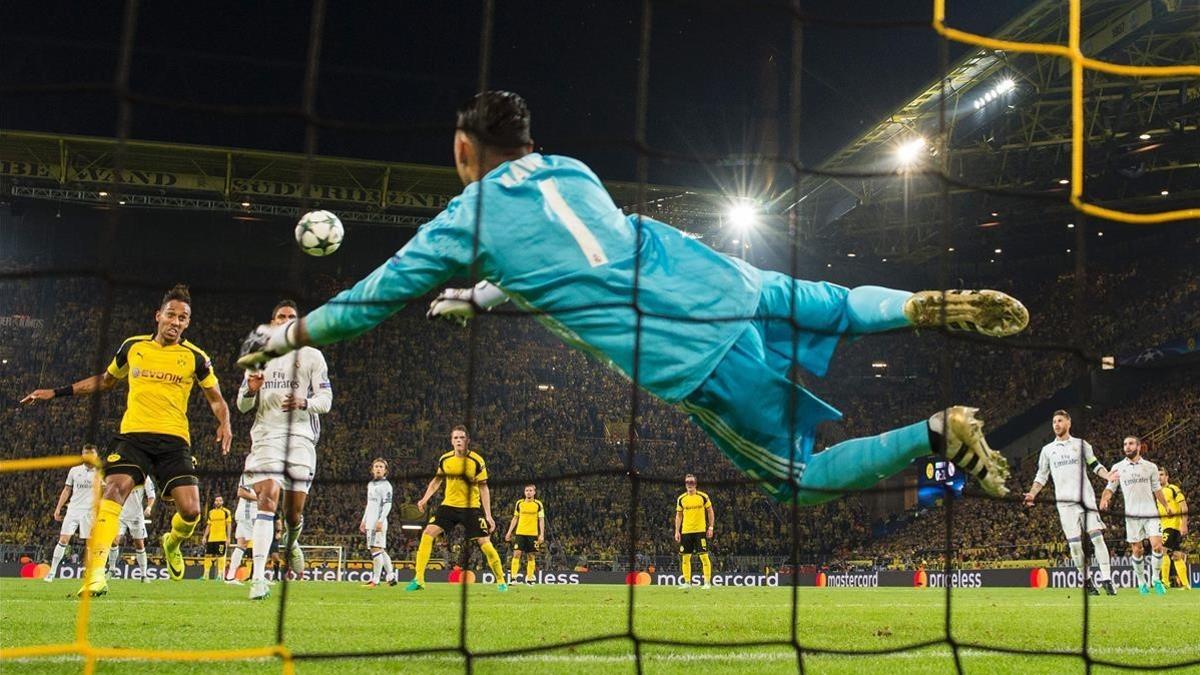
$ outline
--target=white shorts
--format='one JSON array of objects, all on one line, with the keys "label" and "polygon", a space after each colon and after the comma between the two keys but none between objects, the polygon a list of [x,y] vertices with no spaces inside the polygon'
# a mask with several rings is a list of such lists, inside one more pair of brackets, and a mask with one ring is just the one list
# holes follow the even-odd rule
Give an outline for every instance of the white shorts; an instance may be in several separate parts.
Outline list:
[{"label": "white shorts", "polygon": [[367,532],[366,537],[367,545],[368,549],[375,548],[386,549],[386,528],[380,531],[371,530]]},{"label": "white shorts", "polygon": [[245,461],[244,470],[252,485],[269,478],[280,484],[284,490],[308,494],[315,472],[316,455],[314,442],[302,437],[292,436],[269,439],[255,444]]},{"label": "white shorts", "polygon": [[74,535],[78,530],[78,535],[80,539],[88,539],[93,525],[93,515],[91,511],[72,511],[68,510],[63,519],[60,531],[60,535]]},{"label": "white shorts", "polygon": [[1156,517],[1152,518],[1136,517],[1131,518],[1127,517],[1125,521],[1127,543],[1139,543],[1145,539],[1152,537],[1161,537],[1162,533],[1160,520]]},{"label": "white shorts", "polygon": [[1092,532],[1106,528],[1095,508],[1087,509],[1082,505],[1077,503],[1058,504],[1058,510],[1062,527],[1065,535],[1068,540],[1081,538],[1082,531]]},{"label": "white shorts", "polygon": [[252,538],[253,532],[253,520],[238,519],[236,520],[235,539],[248,540]]},{"label": "white shorts", "polygon": [[119,531],[118,536],[123,536],[127,533],[133,539],[144,540],[148,537],[144,518],[140,517],[136,519],[119,519]]}]

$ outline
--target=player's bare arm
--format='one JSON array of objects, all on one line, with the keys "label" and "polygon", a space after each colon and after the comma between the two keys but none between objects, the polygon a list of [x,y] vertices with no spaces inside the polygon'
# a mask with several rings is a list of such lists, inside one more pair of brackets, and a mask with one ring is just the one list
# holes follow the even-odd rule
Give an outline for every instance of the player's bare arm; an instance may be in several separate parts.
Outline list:
[{"label": "player's bare arm", "polygon": [[56,522],[62,522],[63,518],[62,511],[64,506],[67,502],[72,492],[72,489],[70,485],[64,487],[59,496],[57,503],[53,512],[53,517]]},{"label": "player's bare arm", "polygon": [[430,481],[424,495],[417,503],[418,508],[423,514],[426,510],[426,506],[430,500],[440,487],[442,482],[442,476],[434,476]]},{"label": "player's bare arm", "polygon": [[[514,531],[519,519],[519,514],[514,513],[509,526],[504,537],[505,542],[511,541]],[[541,527],[539,522],[539,533]]]},{"label": "player's bare arm", "polygon": [[1113,491],[1107,488],[1102,492],[1098,506],[1100,511],[1107,511],[1110,502],[1113,495]]},{"label": "player's bare arm", "polygon": [[23,397],[19,403],[30,406],[38,401],[46,401],[60,397],[78,395],[87,395],[110,390],[116,385],[118,379],[105,372],[78,381],[72,384],[55,389],[37,389]]},{"label": "player's bare arm", "polygon": [[211,387],[203,388],[203,392],[212,412],[218,423],[216,434],[216,441],[220,447],[222,455],[227,455],[230,451],[232,436],[229,408],[220,391],[219,384],[215,384]]},{"label": "player's bare arm", "polygon": [[1032,507],[1037,496],[1044,487],[1041,483],[1034,482],[1029,491],[1024,494],[1023,504],[1027,507]]},{"label": "player's bare arm", "polygon": [[682,514],[677,511],[675,515],[674,530],[674,538],[677,543],[681,541],[681,532]]},{"label": "player's bare arm", "polygon": [[488,486],[486,481],[480,481],[478,484],[481,504],[485,519],[488,525],[488,533],[496,531],[496,525],[491,512],[490,488]]},{"label": "player's bare arm", "polygon": [[711,539],[713,536],[715,520],[715,515],[714,510],[710,504],[706,510],[706,538]]}]

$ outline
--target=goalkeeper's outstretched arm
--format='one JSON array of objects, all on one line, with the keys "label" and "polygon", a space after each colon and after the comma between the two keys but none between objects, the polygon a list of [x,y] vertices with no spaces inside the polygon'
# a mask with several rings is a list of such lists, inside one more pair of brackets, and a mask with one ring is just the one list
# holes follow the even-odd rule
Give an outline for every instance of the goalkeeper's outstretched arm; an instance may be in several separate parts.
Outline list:
[{"label": "goalkeeper's outstretched arm", "polygon": [[476,253],[472,244],[474,234],[473,213],[457,198],[447,209],[417,231],[417,235],[387,261],[365,278],[304,317],[290,323],[277,326],[261,326],[244,341],[238,363],[241,368],[261,369],[267,361],[305,345],[325,345],[356,337],[381,323],[404,307],[407,302],[432,290],[468,267]]}]

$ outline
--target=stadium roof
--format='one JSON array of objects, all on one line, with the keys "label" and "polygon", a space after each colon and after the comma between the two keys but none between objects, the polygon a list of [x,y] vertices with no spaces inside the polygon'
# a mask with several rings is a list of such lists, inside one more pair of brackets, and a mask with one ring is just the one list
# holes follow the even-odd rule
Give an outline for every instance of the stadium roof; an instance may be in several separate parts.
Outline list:
[{"label": "stadium roof", "polygon": [[[940,77],[820,165],[819,170],[848,173],[881,172],[892,174],[881,178],[809,177],[800,182],[799,197],[782,200],[800,208],[806,238],[831,250],[845,248],[901,258],[926,259],[940,252],[942,214],[950,213],[950,235],[962,240],[976,228],[1001,228],[1009,238],[1022,227],[1073,219],[1066,188],[1071,140],[1069,63],[1063,58],[973,48],[947,68],[944,89]],[[1200,194],[1198,118],[1200,114],[1200,90],[1194,77],[1124,78],[1088,71],[1085,77],[1087,199],[1132,210],[1157,211],[1195,203]],[[1176,0],[1096,0],[1084,4],[1082,48],[1085,54],[1112,62],[1140,65],[1200,64],[1200,6]],[[1067,4],[1058,0],[1041,0],[993,34],[1011,40],[1065,44],[1067,36]],[[897,148],[920,137],[924,142],[907,167],[898,160]],[[944,186],[940,180],[904,169],[943,169],[961,185]],[[1006,190],[1043,198],[1019,199],[998,193]],[[947,23],[954,25],[953,1]]]},{"label": "stadium roof", "polygon": [[[346,221],[417,227],[441,209],[463,189],[455,170],[448,167],[317,156],[307,162],[303,154],[132,140],[126,142],[118,158],[116,139],[0,129],[0,187],[6,196],[97,204],[119,199],[125,206],[270,215],[298,215],[302,208],[330,208]],[[621,208],[657,216],[684,228],[705,226],[705,222],[720,218],[726,202],[719,192],[678,186],[646,185],[644,207],[636,208],[639,196],[637,183],[605,182],[610,193]],[[120,182],[115,171],[119,160],[122,168]]]}]

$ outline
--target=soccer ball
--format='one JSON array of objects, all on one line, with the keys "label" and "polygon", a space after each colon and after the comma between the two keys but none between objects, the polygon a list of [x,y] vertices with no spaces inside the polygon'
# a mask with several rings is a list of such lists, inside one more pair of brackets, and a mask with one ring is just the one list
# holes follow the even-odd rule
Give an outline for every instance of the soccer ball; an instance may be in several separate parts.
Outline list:
[{"label": "soccer ball", "polygon": [[323,210],[308,212],[301,218],[295,229],[295,238],[299,246],[306,254],[319,257],[332,254],[339,248],[344,236],[344,228],[339,218],[333,213]]}]

